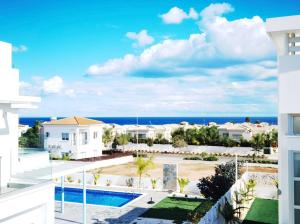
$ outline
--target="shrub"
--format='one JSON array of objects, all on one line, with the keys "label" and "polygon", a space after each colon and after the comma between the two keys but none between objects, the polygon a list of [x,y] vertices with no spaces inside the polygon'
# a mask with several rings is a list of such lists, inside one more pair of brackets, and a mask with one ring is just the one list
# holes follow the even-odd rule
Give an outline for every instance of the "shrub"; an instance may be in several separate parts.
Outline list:
[{"label": "shrub", "polygon": [[72,183],[73,182],[73,178],[70,176],[65,177],[67,178],[67,182]]},{"label": "shrub", "polygon": [[218,161],[218,157],[214,156],[206,156],[208,157],[204,157],[203,160],[206,161]]},{"label": "shrub", "polygon": [[151,181],[152,189],[156,189],[157,185],[157,179],[151,179]]},{"label": "shrub", "polygon": [[110,186],[112,182],[110,179],[107,179],[106,182],[106,186]]},{"label": "shrub", "polygon": [[202,160],[202,158],[200,157],[194,156],[196,157],[185,157],[182,159],[187,160]]},{"label": "shrub", "polygon": [[129,187],[133,187],[134,183],[134,179],[132,177],[127,179],[126,180],[126,186]]},{"label": "shrub", "polygon": [[153,146],[154,142],[152,138],[148,138],[147,140],[147,144],[149,147]]},{"label": "shrub", "polygon": [[[233,162],[229,162],[227,163],[218,165],[215,169],[215,175],[214,175],[207,177],[201,178],[198,183],[197,186],[200,190],[201,194],[206,198],[211,200],[216,201],[221,197],[228,191],[235,181],[235,163]],[[242,163],[238,162],[238,176],[240,177],[241,173],[240,168],[242,164]]]},{"label": "shrub", "polygon": [[176,135],[176,136],[172,138],[172,146],[175,148],[182,148],[187,146],[187,144],[182,136]]}]

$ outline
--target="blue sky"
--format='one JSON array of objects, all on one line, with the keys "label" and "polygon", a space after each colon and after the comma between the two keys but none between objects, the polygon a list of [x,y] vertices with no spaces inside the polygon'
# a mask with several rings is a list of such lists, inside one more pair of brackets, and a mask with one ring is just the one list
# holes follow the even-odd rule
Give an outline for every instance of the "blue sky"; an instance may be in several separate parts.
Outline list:
[{"label": "blue sky", "polygon": [[0,14],[0,40],[12,43],[14,47],[13,61],[15,67],[20,69],[22,94],[40,95],[43,101],[39,109],[23,112],[23,116],[66,116],[76,114],[87,116],[215,116],[276,115],[276,67],[274,47],[263,31],[265,18],[299,14],[300,7],[296,0],[284,1],[232,1],[220,2],[216,1],[172,0],[156,1],[129,0],[91,1],[39,1],[35,0],[21,1],[1,1]]}]

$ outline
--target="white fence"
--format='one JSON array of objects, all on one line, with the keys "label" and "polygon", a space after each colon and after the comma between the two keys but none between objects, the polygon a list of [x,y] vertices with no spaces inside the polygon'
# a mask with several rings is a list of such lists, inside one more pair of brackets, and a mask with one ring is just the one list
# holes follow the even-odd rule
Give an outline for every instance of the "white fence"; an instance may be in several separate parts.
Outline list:
[{"label": "white fence", "polygon": [[234,205],[235,207],[234,196],[234,192],[237,191],[244,190],[245,188],[245,184],[248,178],[248,177],[247,173],[246,173],[242,175],[242,176],[229,190],[226,194],[221,197],[205,215],[200,221],[199,224],[218,224],[225,223],[225,219],[223,217],[219,212],[219,206],[221,206],[222,207],[225,203],[227,197],[228,202]]}]

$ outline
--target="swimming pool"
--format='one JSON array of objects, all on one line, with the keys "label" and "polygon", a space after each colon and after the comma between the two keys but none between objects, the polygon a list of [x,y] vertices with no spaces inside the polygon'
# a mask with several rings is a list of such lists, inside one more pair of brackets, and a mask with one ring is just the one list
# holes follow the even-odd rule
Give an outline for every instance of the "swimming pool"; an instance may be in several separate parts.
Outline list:
[{"label": "swimming pool", "polygon": [[[142,194],[133,193],[121,192],[108,191],[98,190],[87,189],[86,192],[86,204],[99,205],[118,207],[121,207],[141,196]],[[83,203],[83,190],[78,188],[71,188],[65,187],[64,190],[64,200],[67,202]],[[61,201],[61,194],[62,192],[61,187],[55,187],[55,200],[57,201]]]}]

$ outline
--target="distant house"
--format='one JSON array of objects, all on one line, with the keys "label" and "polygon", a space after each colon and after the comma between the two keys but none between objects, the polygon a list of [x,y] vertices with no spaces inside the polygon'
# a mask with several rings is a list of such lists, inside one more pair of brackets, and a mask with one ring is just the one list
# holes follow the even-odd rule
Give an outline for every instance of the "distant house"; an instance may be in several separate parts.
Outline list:
[{"label": "distant house", "polygon": [[101,156],[104,146],[102,141],[103,127],[104,123],[100,121],[85,118],[76,116],[66,118],[43,123],[42,131],[43,135],[44,148],[51,152],[55,156],[61,157],[64,155],[69,155],[73,159],[78,159]]}]

